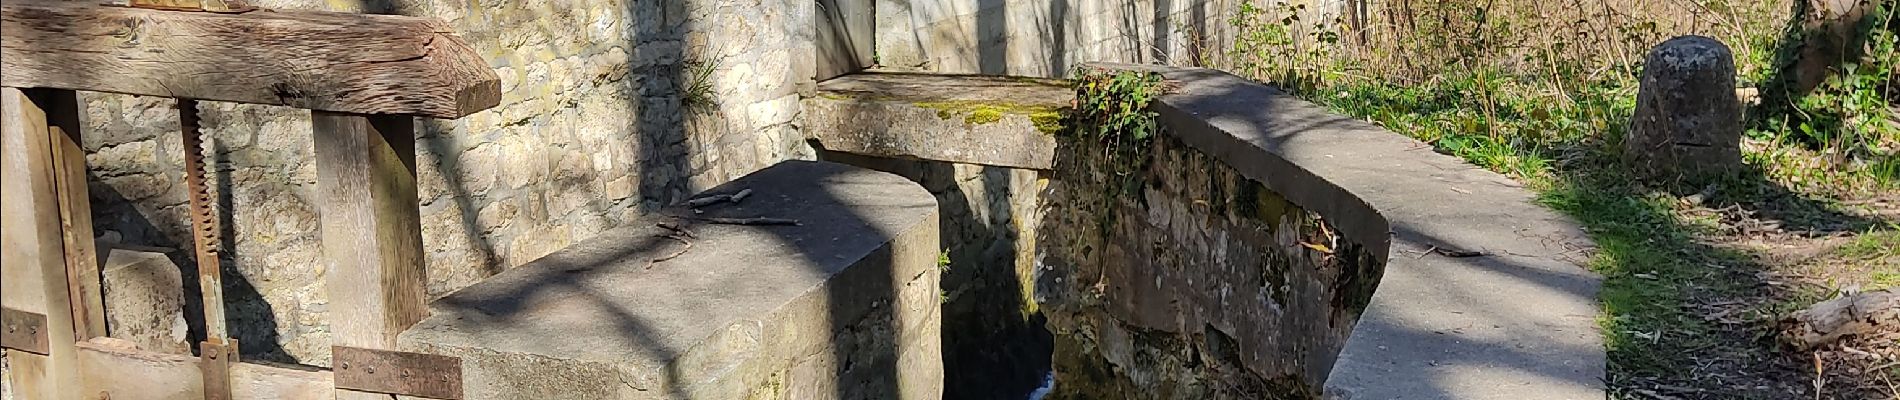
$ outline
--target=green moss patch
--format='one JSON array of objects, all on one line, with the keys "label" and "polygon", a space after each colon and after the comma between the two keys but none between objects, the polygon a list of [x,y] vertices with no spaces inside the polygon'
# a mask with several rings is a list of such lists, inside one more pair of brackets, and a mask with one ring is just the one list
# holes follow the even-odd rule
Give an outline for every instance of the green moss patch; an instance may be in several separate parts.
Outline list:
[{"label": "green moss patch", "polygon": [[1010,115],[1020,115],[1029,117],[1039,131],[1046,133],[1059,132],[1067,128],[1068,108],[1045,105],[1033,105],[998,102],[970,101],[938,101],[936,102],[917,102],[912,104],[925,108],[936,110],[938,117],[947,120],[961,116],[966,124],[978,125],[996,123]]}]

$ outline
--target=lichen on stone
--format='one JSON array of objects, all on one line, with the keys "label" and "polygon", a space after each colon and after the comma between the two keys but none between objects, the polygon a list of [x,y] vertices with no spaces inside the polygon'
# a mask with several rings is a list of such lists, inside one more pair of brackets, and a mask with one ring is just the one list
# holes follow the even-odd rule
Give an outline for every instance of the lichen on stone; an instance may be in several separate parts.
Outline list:
[{"label": "lichen on stone", "polygon": [[915,106],[936,110],[939,118],[947,120],[961,116],[966,124],[977,125],[989,124],[999,122],[1009,115],[1018,115],[1027,116],[1039,131],[1046,133],[1058,132],[1066,128],[1066,108],[1044,105],[1020,104],[1001,102],[956,100],[946,101],[914,102]]}]

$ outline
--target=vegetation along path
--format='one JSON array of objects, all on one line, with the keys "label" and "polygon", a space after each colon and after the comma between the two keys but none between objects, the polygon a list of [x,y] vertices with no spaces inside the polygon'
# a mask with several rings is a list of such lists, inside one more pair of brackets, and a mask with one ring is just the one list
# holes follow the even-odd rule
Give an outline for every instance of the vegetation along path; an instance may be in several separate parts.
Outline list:
[{"label": "vegetation along path", "polygon": [[[1433,2],[1348,2],[1340,18],[1274,2],[1251,1],[1231,21],[1242,32],[1230,50],[1201,61],[1282,86],[1296,95],[1430,143],[1439,151],[1513,177],[1539,193],[1538,203],[1579,220],[1599,247],[1588,265],[1604,276],[1599,320],[1608,353],[1608,387],[1617,399],[1900,399],[1900,333],[1861,335],[1803,350],[1786,340],[1790,314],[1837,295],[1900,287],[1900,53],[1896,51],[1900,1],[1862,1],[1856,13],[1829,11],[1836,2],[1707,0],[1678,1],[1596,0],[1553,2],[1514,0],[1450,0]],[[1733,49],[1745,114],[1744,173],[1708,184],[1645,181],[1619,154],[1634,111],[1643,58],[1650,48],[1671,37],[1691,34],[1714,37]]]}]

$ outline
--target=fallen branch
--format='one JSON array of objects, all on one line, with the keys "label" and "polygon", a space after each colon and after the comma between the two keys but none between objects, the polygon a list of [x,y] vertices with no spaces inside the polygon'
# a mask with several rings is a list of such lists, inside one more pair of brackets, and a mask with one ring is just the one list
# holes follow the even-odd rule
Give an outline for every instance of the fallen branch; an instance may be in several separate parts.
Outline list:
[{"label": "fallen branch", "polygon": [[1849,336],[1870,336],[1886,333],[1900,332],[1900,289],[1887,289],[1878,291],[1852,293],[1819,303],[1806,309],[1794,313],[1782,321],[1783,339],[1798,350],[1806,350],[1833,343]]},{"label": "fallen branch", "polygon": [[1439,254],[1446,257],[1453,258],[1462,258],[1484,256],[1485,253],[1478,251],[1473,251],[1459,250],[1444,248],[1433,245],[1426,250],[1418,254],[1414,259],[1420,259],[1427,255],[1434,254]]}]

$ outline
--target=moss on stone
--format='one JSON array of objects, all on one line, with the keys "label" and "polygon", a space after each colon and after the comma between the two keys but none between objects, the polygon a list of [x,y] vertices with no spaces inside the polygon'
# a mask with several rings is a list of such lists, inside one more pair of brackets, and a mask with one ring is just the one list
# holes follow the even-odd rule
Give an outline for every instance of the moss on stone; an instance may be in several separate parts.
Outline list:
[{"label": "moss on stone", "polygon": [[970,111],[965,118],[965,122],[969,124],[988,124],[1000,121],[1003,117],[1003,111],[997,108],[988,106],[981,106]]},{"label": "moss on stone", "polygon": [[1068,110],[1066,108],[1053,110],[1035,112],[1030,114],[1029,117],[1039,131],[1045,134],[1055,135],[1063,132],[1068,129]]},{"label": "moss on stone", "polygon": [[1067,129],[1067,108],[1045,105],[1018,104],[1003,102],[971,101],[948,101],[914,102],[915,106],[936,110],[939,118],[947,120],[961,115],[966,123],[975,125],[995,123],[1010,115],[1021,115],[1029,117],[1040,132],[1055,133]]}]

